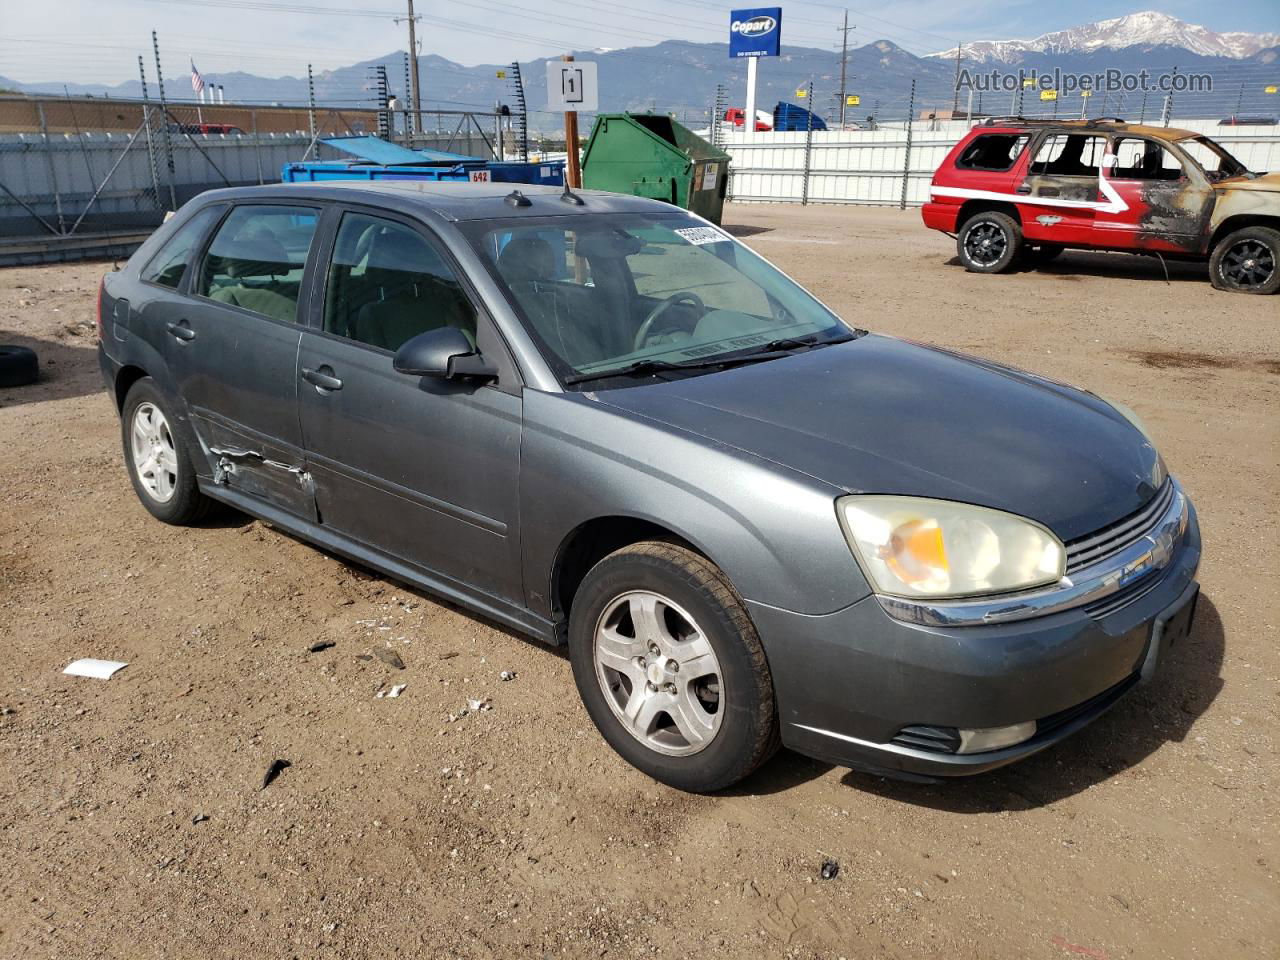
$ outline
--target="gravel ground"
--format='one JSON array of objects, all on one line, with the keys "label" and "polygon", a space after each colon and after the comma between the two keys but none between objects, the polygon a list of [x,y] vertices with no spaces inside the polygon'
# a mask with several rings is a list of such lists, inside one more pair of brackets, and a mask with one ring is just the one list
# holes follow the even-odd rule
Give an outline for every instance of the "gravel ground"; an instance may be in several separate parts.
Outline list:
[{"label": "gravel ground", "polygon": [[[1280,300],[1213,292],[1201,268],[1126,257],[1072,254],[1039,271],[996,277],[969,275],[955,264],[952,243],[896,210],[731,206],[726,223],[856,324],[1009,362],[1122,399],[1144,416],[1200,510],[1206,548],[1199,622],[1157,680],[1067,743],[993,775],[937,786],[895,783],[783,754],[738,789],[712,798],[680,794],[645,779],[609,751],[580,707],[565,656],[233,514],[199,530],[172,529],[149,519],[123,473],[116,417],[96,371],[92,324],[99,265],[0,270],[0,341],[35,345],[45,366],[40,384],[0,391],[0,860],[0,956],[7,958],[638,956],[1052,958],[1275,957],[1280,936],[1280,832],[1276,825],[1280,414]],[[62,666],[82,655],[130,661],[109,683],[63,676]],[[390,646],[405,669],[364,655]],[[263,775],[277,758],[290,762],[266,788]],[[374,695],[396,683],[409,685],[397,700]],[[841,864],[835,879],[819,876],[824,858]]]}]

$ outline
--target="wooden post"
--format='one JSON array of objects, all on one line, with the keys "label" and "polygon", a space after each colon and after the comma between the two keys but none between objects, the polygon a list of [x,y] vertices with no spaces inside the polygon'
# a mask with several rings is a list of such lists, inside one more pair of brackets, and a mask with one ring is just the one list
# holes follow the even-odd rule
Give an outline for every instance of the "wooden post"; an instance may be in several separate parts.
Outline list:
[{"label": "wooden post", "polygon": [[[582,187],[581,177],[579,147],[579,135],[576,111],[565,111],[565,137],[567,157],[566,168],[566,182],[572,188],[578,189]],[[562,61],[571,63],[574,59],[573,54],[562,55]]]}]

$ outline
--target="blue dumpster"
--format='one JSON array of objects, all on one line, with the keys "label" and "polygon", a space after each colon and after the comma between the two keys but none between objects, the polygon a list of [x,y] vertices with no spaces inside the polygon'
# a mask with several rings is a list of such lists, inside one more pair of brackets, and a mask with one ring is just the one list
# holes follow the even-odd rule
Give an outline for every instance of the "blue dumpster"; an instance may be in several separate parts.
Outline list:
[{"label": "blue dumpster", "polygon": [[481,182],[506,182],[527,184],[564,185],[564,161],[537,163],[494,161],[429,149],[413,150],[370,136],[324,138],[320,142],[352,155],[353,160],[298,162],[284,164],[281,175],[283,182],[318,182],[330,180],[395,180]]}]

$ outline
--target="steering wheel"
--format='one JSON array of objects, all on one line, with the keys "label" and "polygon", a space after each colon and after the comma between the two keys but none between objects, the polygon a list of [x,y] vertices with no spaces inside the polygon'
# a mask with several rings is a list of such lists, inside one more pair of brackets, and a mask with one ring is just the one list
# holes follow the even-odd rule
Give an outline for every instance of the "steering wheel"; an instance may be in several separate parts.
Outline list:
[{"label": "steering wheel", "polygon": [[653,309],[639,327],[634,339],[633,350],[638,350],[642,348],[656,320],[667,310],[678,303],[688,303],[700,311],[705,311],[705,305],[699,296],[689,291],[680,291],[666,298]]}]

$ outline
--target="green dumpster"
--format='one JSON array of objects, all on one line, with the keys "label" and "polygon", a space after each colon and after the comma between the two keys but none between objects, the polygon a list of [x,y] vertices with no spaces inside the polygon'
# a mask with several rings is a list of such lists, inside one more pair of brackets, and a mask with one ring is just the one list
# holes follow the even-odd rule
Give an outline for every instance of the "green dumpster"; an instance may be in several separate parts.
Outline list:
[{"label": "green dumpster", "polygon": [[726,190],[730,156],[666,115],[621,113],[598,115],[582,160],[583,187],[659,199],[687,209],[715,223],[720,224]]}]

